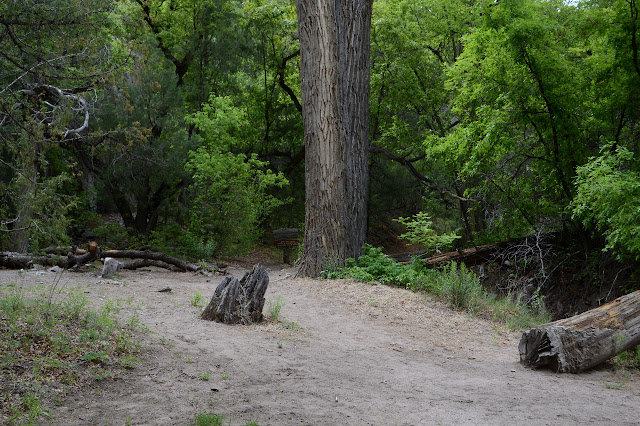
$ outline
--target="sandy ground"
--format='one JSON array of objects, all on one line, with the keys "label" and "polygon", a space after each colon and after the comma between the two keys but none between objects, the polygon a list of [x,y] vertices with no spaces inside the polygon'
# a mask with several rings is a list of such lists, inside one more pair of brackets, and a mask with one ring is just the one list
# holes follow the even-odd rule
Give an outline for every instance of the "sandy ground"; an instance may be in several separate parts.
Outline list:
[{"label": "sandy ground", "polygon": [[[578,375],[564,375],[525,369],[519,364],[517,347],[520,334],[508,331],[492,323],[454,312],[425,296],[395,288],[342,281],[318,281],[292,278],[293,270],[273,267],[269,270],[271,282],[266,295],[267,301],[284,300],[279,324],[271,321],[251,326],[230,326],[198,319],[202,309],[191,305],[190,300],[199,290],[207,301],[222,278],[152,269],[124,271],[118,281],[98,279],[97,274],[64,272],[59,285],[68,289],[79,285],[96,306],[109,299],[129,300],[121,314],[126,317],[136,314],[152,332],[145,339],[147,344],[139,367],[68,398],[51,412],[54,424],[65,425],[183,425],[192,423],[199,411],[223,414],[232,426],[252,420],[262,425],[583,425],[640,425],[640,375],[606,367]],[[54,273],[0,271],[1,283],[53,283]],[[228,271],[239,278],[245,270],[233,267]],[[157,292],[168,286],[172,292]],[[617,390],[607,385],[623,384]]]}]

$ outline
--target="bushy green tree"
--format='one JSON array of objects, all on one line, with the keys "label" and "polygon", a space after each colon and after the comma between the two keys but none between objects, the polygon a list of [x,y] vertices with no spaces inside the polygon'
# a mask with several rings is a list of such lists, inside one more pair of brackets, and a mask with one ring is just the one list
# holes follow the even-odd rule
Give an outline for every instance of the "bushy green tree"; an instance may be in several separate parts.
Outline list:
[{"label": "bushy green tree", "polygon": [[[459,1],[384,0],[374,2],[372,29],[372,71],[371,76],[372,152],[371,169],[372,191],[371,218],[379,222],[392,220],[386,213],[393,211],[393,216],[413,214],[426,209],[430,214],[461,223],[467,240],[472,240],[471,231],[474,221],[469,219],[469,203],[461,199],[467,185],[457,177],[455,166],[428,155],[423,145],[424,140],[433,137],[445,137],[455,129],[460,119],[451,111],[452,93],[445,89],[446,69],[456,61],[462,50],[462,36],[470,30],[477,18],[473,13],[476,1]],[[389,165],[393,161],[397,166]]]},{"label": "bushy green tree", "polygon": [[428,214],[424,212],[420,212],[410,217],[400,217],[395,220],[407,228],[407,232],[398,237],[404,239],[421,246],[428,251],[438,250],[444,247],[451,246],[456,240],[460,238],[456,233],[444,233],[438,234],[434,228],[433,222]]},{"label": "bushy green tree", "polygon": [[608,145],[600,156],[591,158],[588,163],[578,168],[578,174],[576,180],[577,194],[572,204],[573,214],[589,228],[596,229],[604,233],[607,244],[605,250],[612,249],[621,254],[640,258],[640,163],[633,153],[623,147],[614,148]]},{"label": "bushy green tree", "polygon": [[191,122],[196,126],[204,144],[190,153],[190,159],[186,166],[193,174],[193,182],[189,188],[190,199],[189,208],[189,230],[201,243],[211,245],[215,253],[242,253],[247,251],[260,236],[259,224],[267,215],[284,202],[271,195],[271,189],[289,184],[282,174],[276,174],[266,167],[267,163],[259,160],[255,154],[249,155],[233,152],[241,149],[248,143],[245,138],[251,134],[246,112],[243,108],[233,106],[229,98],[219,97],[212,97],[209,103],[203,106],[203,110],[192,117]]},{"label": "bushy green tree", "polygon": [[460,121],[453,132],[443,137],[435,135],[426,138],[427,154],[457,172],[458,178],[468,184],[467,195],[478,200],[493,239],[500,239],[526,233],[541,226],[581,233],[581,227],[571,219],[569,205],[576,195],[574,183],[578,167],[586,163],[589,157],[596,154],[605,140],[616,140],[619,144],[628,146],[637,135],[637,97],[633,88],[638,82],[633,67],[630,16],[623,17],[618,2],[511,1],[478,2],[476,10],[476,27],[462,38],[463,51],[448,71],[447,87],[454,95],[452,111]]}]

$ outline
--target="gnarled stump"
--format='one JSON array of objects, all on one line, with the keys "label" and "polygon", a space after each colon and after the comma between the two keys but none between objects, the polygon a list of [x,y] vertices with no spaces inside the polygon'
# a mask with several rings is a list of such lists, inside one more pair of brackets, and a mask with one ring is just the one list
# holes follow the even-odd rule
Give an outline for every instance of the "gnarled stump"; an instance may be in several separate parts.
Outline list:
[{"label": "gnarled stump", "polygon": [[227,277],[218,285],[210,302],[201,315],[201,319],[212,320],[228,324],[246,324],[262,321],[262,312],[265,301],[264,297],[269,281],[269,277],[265,269],[260,265],[255,265],[251,271],[246,273],[240,281],[232,276]]},{"label": "gnarled stump", "polygon": [[570,318],[559,320],[524,332],[519,344],[520,360],[523,365],[533,368],[546,367],[557,372],[579,372],[598,365],[622,352],[640,345],[640,291],[636,291],[595,309],[590,310]]}]

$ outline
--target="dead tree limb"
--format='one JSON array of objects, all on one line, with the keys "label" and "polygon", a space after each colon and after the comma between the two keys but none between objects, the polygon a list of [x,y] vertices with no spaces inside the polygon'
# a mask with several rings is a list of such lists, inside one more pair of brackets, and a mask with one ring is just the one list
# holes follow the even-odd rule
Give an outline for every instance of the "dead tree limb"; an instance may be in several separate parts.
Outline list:
[{"label": "dead tree limb", "polygon": [[31,267],[35,264],[46,266],[58,266],[63,268],[67,268],[68,260],[66,256],[52,255],[37,256],[12,252],[0,252],[0,266],[9,269],[26,269]]},{"label": "dead tree limb", "polygon": [[174,265],[159,260],[143,259],[132,259],[130,260],[126,260],[122,262],[122,269],[134,270],[140,268],[152,266],[163,268],[175,272],[179,272],[183,271],[183,270]]},{"label": "dead tree limb", "polygon": [[249,324],[253,322],[259,322],[263,319],[264,295],[269,283],[269,277],[265,269],[260,265],[255,265],[251,271],[246,273],[240,281],[232,276],[228,276],[218,285],[210,302],[201,315],[202,319],[211,320],[227,324]]},{"label": "dead tree limb", "polygon": [[640,290],[623,296],[607,304],[567,319],[559,320],[524,332],[519,344],[520,362],[526,366],[533,368],[546,367],[557,372],[580,372],[598,365],[620,353],[640,345]]},{"label": "dead tree limb", "polygon": [[[106,257],[150,260],[163,262],[164,264],[173,265],[182,271],[199,272],[202,268],[198,265],[192,264],[160,252],[133,250],[109,250],[101,252],[101,256]],[[155,266],[163,265],[160,263]]]},{"label": "dead tree limb", "polygon": [[192,264],[171,256],[164,253],[158,252],[135,250],[109,250],[103,251],[98,247],[91,247],[84,254],[76,255],[72,253],[62,256],[51,254],[43,256],[10,252],[0,252],[0,267],[4,267],[10,269],[23,269],[32,267],[35,264],[46,266],[57,266],[68,269],[91,262],[98,259],[108,257],[123,259],[121,258],[132,259],[123,262],[123,269],[134,269],[142,267],[153,266],[160,267],[174,271],[197,272],[209,276],[213,275],[210,272],[198,265]]}]

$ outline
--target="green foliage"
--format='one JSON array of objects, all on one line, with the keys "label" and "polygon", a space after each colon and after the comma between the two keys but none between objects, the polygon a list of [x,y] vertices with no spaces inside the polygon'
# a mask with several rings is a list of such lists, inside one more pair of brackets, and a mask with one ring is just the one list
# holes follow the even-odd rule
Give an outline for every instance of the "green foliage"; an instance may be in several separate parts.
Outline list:
[{"label": "green foliage", "polygon": [[576,193],[574,185],[577,170],[610,139],[631,149],[637,139],[637,114],[630,120],[622,118],[630,108],[637,110],[638,97],[629,95],[640,82],[640,75],[631,69],[630,49],[623,47],[622,39],[629,40],[637,7],[621,1],[607,2],[520,1],[510,0],[497,2],[477,2],[470,21],[475,28],[461,37],[464,50],[446,71],[446,89],[452,96],[450,107],[460,123],[447,134],[431,134],[424,138],[427,157],[438,161],[461,181],[466,195],[480,201],[473,207],[484,212],[477,226],[489,240],[495,240],[526,234],[528,229],[545,224],[572,221],[569,206]]},{"label": "green foliage", "polygon": [[280,316],[280,312],[282,308],[285,304],[284,298],[282,296],[278,296],[275,301],[268,301],[267,304],[271,320],[278,323]]},{"label": "green foliage", "polygon": [[233,106],[228,98],[212,97],[209,104],[205,105],[202,112],[193,116],[191,120],[201,132],[204,143],[199,149],[190,153],[190,159],[186,166],[193,174],[193,183],[190,187],[191,198],[190,207],[189,228],[191,233],[206,242],[215,241],[216,252],[235,253],[247,252],[260,235],[258,225],[270,213],[284,202],[269,193],[272,189],[285,187],[289,183],[282,174],[273,172],[266,168],[267,163],[259,160],[256,155],[233,154],[230,150],[241,148],[249,125],[244,110]]},{"label": "green foliage", "polygon": [[549,323],[552,319],[551,314],[546,311],[542,303],[542,295],[540,298],[532,300],[534,303],[529,305],[520,301],[514,303],[510,297],[502,298],[485,298],[479,300],[479,305],[476,309],[485,317],[506,325],[507,328],[515,330],[526,330],[539,325]]},{"label": "green foliage", "polygon": [[74,156],[68,151],[68,145],[86,135],[87,131],[84,125],[91,108],[90,99],[97,81],[106,78],[113,63],[121,60],[120,51],[110,48],[107,34],[111,27],[111,0],[90,0],[79,2],[52,0],[45,5],[35,0],[3,2],[0,14],[12,36],[5,40],[0,59],[0,107],[1,113],[0,127],[0,250],[32,251],[47,245],[67,243],[68,212],[74,205],[78,188],[72,180],[78,173]]},{"label": "green foliage", "polygon": [[588,163],[577,169],[578,174],[576,180],[577,194],[571,206],[574,216],[580,219],[587,228],[595,228],[603,232],[607,242],[605,250],[615,250],[622,254],[628,254],[640,260],[640,187],[639,162],[632,152],[621,146],[615,148],[608,146],[602,150],[600,157],[592,157]]},{"label": "green foliage", "polygon": [[518,302],[514,303],[508,298],[493,298],[488,295],[480,283],[480,278],[463,264],[451,262],[440,269],[430,269],[425,266],[425,262],[418,257],[414,257],[409,265],[403,265],[383,254],[381,249],[367,245],[363,249],[364,253],[358,260],[348,259],[346,267],[323,271],[322,278],[329,279],[344,278],[371,283],[376,282],[402,286],[413,291],[424,291],[433,294],[454,309],[463,310],[496,321],[514,329],[527,329],[539,324],[550,322],[551,316],[544,308],[543,298],[538,289],[530,299],[529,303]]},{"label": "green foliage", "polygon": [[204,306],[205,300],[201,292],[200,291],[196,291],[194,295],[191,297],[190,301],[191,305],[195,307],[199,307]]},{"label": "green foliage", "polygon": [[395,220],[405,226],[409,231],[399,236],[402,239],[409,240],[411,243],[418,244],[430,250],[436,250],[450,246],[460,237],[454,233],[438,235],[433,227],[433,223],[430,216],[424,212],[419,212],[411,218],[406,218],[400,217]]},{"label": "green foliage", "polygon": [[383,253],[381,248],[377,248],[367,244],[363,248],[363,253],[356,262],[354,259],[346,259],[346,268],[336,268],[323,271],[321,277],[326,279],[347,278],[370,283],[377,282],[394,285],[406,286],[413,282],[417,277],[416,271],[405,267]]},{"label": "green foliage", "polygon": [[464,264],[459,265],[455,262],[451,262],[444,267],[436,277],[436,287],[444,299],[452,308],[457,309],[475,311],[478,305],[478,300],[485,296],[483,287],[481,286],[479,278],[474,272],[466,268]]},{"label": "green foliage", "polygon": [[640,346],[636,347],[636,348],[623,352],[617,356],[615,360],[617,364],[625,368],[629,368],[637,370],[640,370]]},{"label": "green foliage", "polygon": [[197,426],[219,426],[223,425],[224,420],[224,416],[217,414],[213,414],[206,411],[201,411],[197,416],[194,425]]}]

